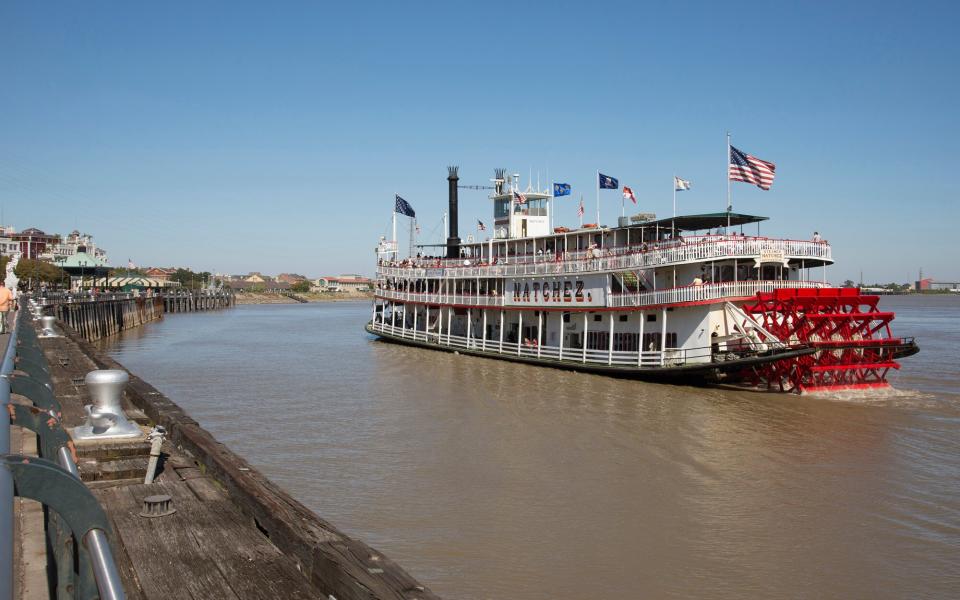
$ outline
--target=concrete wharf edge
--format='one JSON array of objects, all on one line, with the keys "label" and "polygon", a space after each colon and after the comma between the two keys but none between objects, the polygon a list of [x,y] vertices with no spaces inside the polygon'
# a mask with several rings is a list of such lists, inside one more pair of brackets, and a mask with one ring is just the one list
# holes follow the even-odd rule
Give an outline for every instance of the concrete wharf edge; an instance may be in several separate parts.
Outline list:
[{"label": "concrete wharf edge", "polygon": [[[206,431],[179,406],[135,374],[130,373],[130,381],[125,391],[127,399],[153,422],[166,427],[169,441],[192,458],[206,475],[222,485],[230,499],[242,513],[251,519],[250,526],[259,529],[280,552],[294,562],[297,570],[327,599],[346,600],[396,599],[401,600],[431,600],[439,598],[390,559],[361,541],[353,539],[308,509]],[[100,352],[67,325],[59,323],[68,339],[99,368],[127,370],[118,362]]]}]

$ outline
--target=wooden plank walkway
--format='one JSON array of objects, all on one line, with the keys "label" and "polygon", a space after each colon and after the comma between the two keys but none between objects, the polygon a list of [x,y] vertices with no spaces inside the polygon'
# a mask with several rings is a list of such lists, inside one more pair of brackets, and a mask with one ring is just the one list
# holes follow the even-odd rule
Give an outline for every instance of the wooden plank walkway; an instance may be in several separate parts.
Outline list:
[{"label": "wooden plank walkway", "polygon": [[[169,436],[163,447],[164,459],[155,484],[143,485],[140,479],[101,480],[87,483],[100,500],[115,529],[114,552],[128,597],[145,600],[178,598],[229,599],[252,598],[314,598],[344,600],[432,600],[438,597],[390,559],[318,517],[204,430],[177,405],[133,373],[123,397],[124,409],[139,421],[166,426]],[[74,382],[89,369],[124,367],[95,349],[70,327],[59,324],[67,336],[41,341],[51,369],[55,394],[63,405],[64,424],[70,428],[83,420],[82,406],[90,401],[89,390]],[[171,495],[176,514],[155,518],[141,517],[144,497],[159,494]],[[86,453],[104,460],[124,459],[120,452]],[[86,470],[86,460],[81,457],[81,473]]]},{"label": "wooden plank walkway", "polygon": [[[299,599],[316,598],[317,591],[296,568],[233,504],[222,490],[205,476],[182,481],[174,474],[152,485],[130,485],[94,490],[108,513],[125,549],[124,577],[133,579],[127,589],[141,589],[143,598],[190,598],[197,599],[280,598]],[[158,494],[171,495],[176,512],[165,517],[147,518],[140,516],[144,497]]]}]

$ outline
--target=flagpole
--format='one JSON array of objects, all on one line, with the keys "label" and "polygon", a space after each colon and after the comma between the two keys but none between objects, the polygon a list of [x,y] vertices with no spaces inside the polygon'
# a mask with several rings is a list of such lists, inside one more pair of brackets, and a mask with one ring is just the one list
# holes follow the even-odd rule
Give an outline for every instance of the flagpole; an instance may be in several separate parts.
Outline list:
[{"label": "flagpole", "polygon": [[675,237],[675,219],[677,215],[676,206],[676,196],[677,180],[676,175],[674,175],[673,188],[673,213],[672,226],[671,237]]},{"label": "flagpole", "polygon": [[[553,195],[555,192],[555,183],[551,181],[550,186],[551,195],[548,199],[549,222],[550,232],[552,232],[554,227],[554,216],[553,212],[555,207],[553,205],[555,196]],[[548,180],[549,178],[549,172],[548,174]]]},{"label": "flagpole", "polygon": [[673,184],[673,217],[675,218],[677,214],[676,205],[676,199],[677,177],[678,176],[674,175]]},{"label": "flagpole", "polygon": [[396,199],[399,195],[395,193],[395,207],[392,213],[392,241],[394,249],[394,260],[397,260],[398,256],[398,246],[396,226]]},{"label": "flagpole", "polygon": [[596,224],[599,229],[600,225],[600,189],[599,174],[599,170],[597,170],[597,175],[596,179],[597,191],[596,214]]},{"label": "flagpole", "polygon": [[727,141],[726,164],[726,174],[728,186],[727,195],[727,210],[728,218],[727,227],[730,228],[730,215],[732,208],[731,181],[729,175],[731,139],[730,132],[727,130]]},{"label": "flagpole", "polygon": [[583,217],[584,213],[583,208],[583,195],[581,194],[580,204],[578,210],[580,223],[580,227],[582,230],[583,226]]}]

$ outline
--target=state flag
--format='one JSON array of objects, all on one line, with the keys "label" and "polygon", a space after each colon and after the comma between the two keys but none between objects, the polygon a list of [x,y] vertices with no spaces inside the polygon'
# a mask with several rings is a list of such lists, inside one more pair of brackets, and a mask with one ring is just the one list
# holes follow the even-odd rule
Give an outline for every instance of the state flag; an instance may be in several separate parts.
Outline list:
[{"label": "state flag", "polygon": [[617,179],[603,174],[598,174],[599,178],[599,187],[602,189],[619,189],[619,184]]},{"label": "state flag", "polygon": [[395,195],[396,202],[395,203],[395,212],[411,217],[415,217],[415,212],[411,205],[405,200],[398,195]]}]

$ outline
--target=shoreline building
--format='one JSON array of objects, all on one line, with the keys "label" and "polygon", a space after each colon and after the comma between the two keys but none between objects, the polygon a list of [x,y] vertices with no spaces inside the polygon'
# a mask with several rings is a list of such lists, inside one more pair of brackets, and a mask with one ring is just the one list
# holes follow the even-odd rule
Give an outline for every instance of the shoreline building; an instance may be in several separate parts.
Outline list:
[{"label": "shoreline building", "polygon": [[949,291],[960,292],[960,282],[949,282],[937,281],[932,278],[923,278],[915,281],[915,290],[919,292],[926,291]]}]

